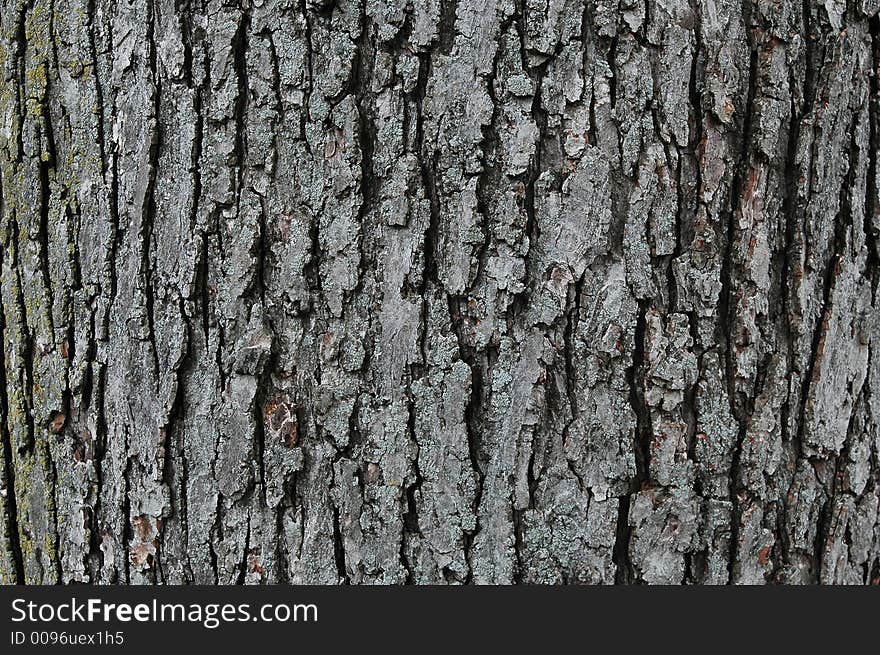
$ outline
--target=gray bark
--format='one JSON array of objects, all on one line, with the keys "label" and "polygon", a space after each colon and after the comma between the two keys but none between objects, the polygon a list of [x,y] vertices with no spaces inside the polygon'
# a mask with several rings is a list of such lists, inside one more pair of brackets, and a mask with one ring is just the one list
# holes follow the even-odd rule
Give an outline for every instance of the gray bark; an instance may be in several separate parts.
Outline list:
[{"label": "gray bark", "polygon": [[880,117],[878,0],[775,2],[759,0],[3,0],[0,16],[0,285],[1,581],[30,583],[880,583],[880,325],[877,318]]}]

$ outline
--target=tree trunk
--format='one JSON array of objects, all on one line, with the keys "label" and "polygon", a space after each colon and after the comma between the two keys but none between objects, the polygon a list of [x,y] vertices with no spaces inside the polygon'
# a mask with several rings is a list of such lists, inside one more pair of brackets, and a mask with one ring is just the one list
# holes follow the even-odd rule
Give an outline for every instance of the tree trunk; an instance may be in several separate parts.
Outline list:
[{"label": "tree trunk", "polygon": [[878,583],[880,579],[880,325],[878,307],[880,0],[773,2],[762,0],[242,0],[2,0],[0,285],[2,470],[0,580],[29,583]]}]

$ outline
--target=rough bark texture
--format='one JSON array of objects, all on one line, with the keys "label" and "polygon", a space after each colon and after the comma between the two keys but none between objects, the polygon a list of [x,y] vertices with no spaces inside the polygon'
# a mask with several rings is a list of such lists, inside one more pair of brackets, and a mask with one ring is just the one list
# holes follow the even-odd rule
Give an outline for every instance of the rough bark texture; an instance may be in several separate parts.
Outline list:
[{"label": "rough bark texture", "polygon": [[877,583],[880,578],[880,324],[878,312],[880,0],[655,0],[19,0],[3,0],[0,18],[0,270],[2,480],[0,577],[4,582],[257,583]]}]

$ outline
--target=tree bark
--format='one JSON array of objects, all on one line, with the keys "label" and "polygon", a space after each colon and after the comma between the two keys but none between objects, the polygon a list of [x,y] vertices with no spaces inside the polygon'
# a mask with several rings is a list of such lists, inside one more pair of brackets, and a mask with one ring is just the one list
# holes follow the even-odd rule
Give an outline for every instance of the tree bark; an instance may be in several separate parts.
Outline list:
[{"label": "tree bark", "polygon": [[652,0],[2,0],[0,113],[0,431],[2,435],[0,580],[9,583],[879,583],[880,576],[880,327],[878,307],[880,1]]}]

